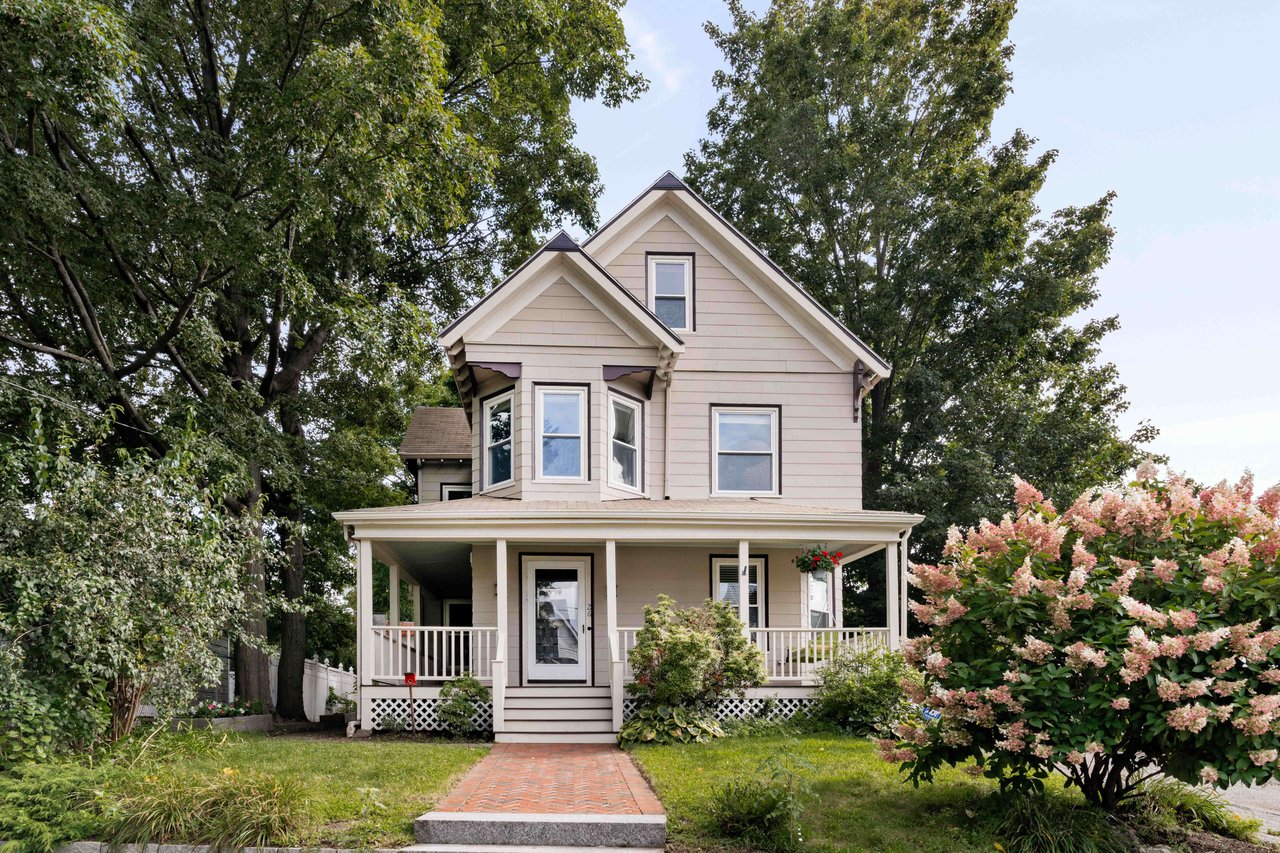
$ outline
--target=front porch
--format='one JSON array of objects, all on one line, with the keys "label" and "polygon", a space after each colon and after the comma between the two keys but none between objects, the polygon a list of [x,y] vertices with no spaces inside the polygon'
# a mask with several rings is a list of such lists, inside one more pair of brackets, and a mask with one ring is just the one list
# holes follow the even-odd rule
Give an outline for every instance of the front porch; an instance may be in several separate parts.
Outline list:
[{"label": "front porch", "polygon": [[[490,724],[499,740],[552,739],[556,734],[603,741],[621,726],[627,707],[625,684],[632,678],[628,658],[643,620],[643,608],[665,593],[687,608],[714,597],[736,606],[748,637],[763,651],[768,683],[750,701],[774,695],[794,704],[810,695],[818,666],[843,645],[899,645],[906,619],[905,560],[907,533],[918,516],[737,502],[710,517],[705,501],[683,513],[676,502],[622,501],[547,508],[527,502],[482,499],[342,514],[357,548],[357,644],[361,726],[377,728],[397,724],[430,729],[441,684],[469,672],[492,689],[492,708],[477,723]],[[809,575],[796,569],[792,561],[803,545],[820,542],[844,554],[841,564],[883,552],[889,625],[843,626],[840,573]],[[373,612],[375,563],[385,564],[387,614]],[[474,504],[464,517],[462,504]]]}]

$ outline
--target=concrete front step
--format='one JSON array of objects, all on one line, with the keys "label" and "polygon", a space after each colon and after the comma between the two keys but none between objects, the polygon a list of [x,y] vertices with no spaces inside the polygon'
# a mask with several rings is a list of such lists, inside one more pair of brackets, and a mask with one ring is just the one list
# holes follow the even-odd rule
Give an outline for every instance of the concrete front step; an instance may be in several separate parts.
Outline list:
[{"label": "concrete front step", "polygon": [[471,845],[480,849],[489,849],[501,845],[588,848],[595,847],[662,848],[666,840],[666,815],[612,814],[543,814],[455,812],[430,812],[415,820],[415,838],[420,844]]},{"label": "concrete front step", "polygon": [[562,733],[506,731],[495,733],[494,740],[498,743],[616,743],[616,736],[613,732],[601,733]]},{"label": "concrete front step", "polygon": [[580,707],[568,708],[508,708],[506,710],[506,718],[508,722],[515,720],[556,720],[569,721],[592,720],[612,720],[612,709],[608,707],[596,708],[584,708]]}]

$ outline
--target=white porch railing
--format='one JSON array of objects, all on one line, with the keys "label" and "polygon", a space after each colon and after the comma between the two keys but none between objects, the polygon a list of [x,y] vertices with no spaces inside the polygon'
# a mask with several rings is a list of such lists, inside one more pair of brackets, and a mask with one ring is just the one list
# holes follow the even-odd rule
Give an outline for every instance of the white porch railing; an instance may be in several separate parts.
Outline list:
[{"label": "white porch railing", "polygon": [[[763,651],[766,671],[769,681],[803,681],[813,678],[819,665],[831,657],[842,645],[857,648],[888,645],[888,628],[778,628],[750,629],[751,640]],[[621,658],[625,663],[625,677],[628,682],[634,678],[630,662],[630,653],[635,646],[637,632],[641,629],[634,627],[620,627],[618,631],[618,642]]]},{"label": "white porch railing", "polygon": [[888,628],[765,628],[750,630],[751,638],[764,654],[766,672],[770,681],[804,681],[814,677],[820,665],[834,656],[842,647],[863,648],[871,646],[888,646]]},{"label": "white porch railing", "polygon": [[382,626],[371,627],[372,680],[401,682],[406,672],[415,673],[419,681],[447,680],[469,673],[483,680],[491,679],[494,654],[497,649],[497,629],[492,627]]}]

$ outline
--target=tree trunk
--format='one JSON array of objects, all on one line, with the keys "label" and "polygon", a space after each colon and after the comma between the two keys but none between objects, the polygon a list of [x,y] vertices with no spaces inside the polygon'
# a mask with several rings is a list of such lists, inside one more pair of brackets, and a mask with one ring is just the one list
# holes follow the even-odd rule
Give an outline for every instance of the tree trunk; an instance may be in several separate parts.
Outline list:
[{"label": "tree trunk", "polygon": [[[265,567],[262,558],[254,556],[245,564],[244,572],[250,598],[250,614],[242,624],[242,635],[237,644],[235,661],[236,677],[236,691],[238,698],[247,703],[259,703],[264,712],[273,713],[270,689],[270,667],[268,654],[264,650],[267,638]],[[244,512],[256,512],[261,498],[262,475],[260,468],[252,464],[251,471],[253,486],[249,493],[241,497],[238,508]]]},{"label": "tree trunk", "polygon": [[145,689],[145,685],[140,685],[125,676],[112,680],[110,687],[110,739],[113,743],[129,735],[135,723],[141,697]]},{"label": "tree trunk", "polygon": [[[277,711],[282,718],[293,720],[305,720],[304,691],[306,632],[305,613],[289,610],[283,614],[280,659],[277,674]],[[305,552],[305,543],[302,530],[303,514],[301,505],[295,501],[290,509],[289,516],[292,523],[289,546],[289,560],[283,571],[283,592],[290,605],[302,604]]]}]

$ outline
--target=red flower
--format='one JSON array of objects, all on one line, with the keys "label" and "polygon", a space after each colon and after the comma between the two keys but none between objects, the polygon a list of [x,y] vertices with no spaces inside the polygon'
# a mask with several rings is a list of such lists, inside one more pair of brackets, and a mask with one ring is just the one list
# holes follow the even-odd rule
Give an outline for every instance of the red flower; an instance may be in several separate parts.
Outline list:
[{"label": "red flower", "polygon": [[824,551],[821,554],[822,557],[829,557],[829,556],[828,552]]},{"label": "red flower", "polygon": [[836,560],[841,559],[843,555],[842,552],[836,552],[835,557]]}]

